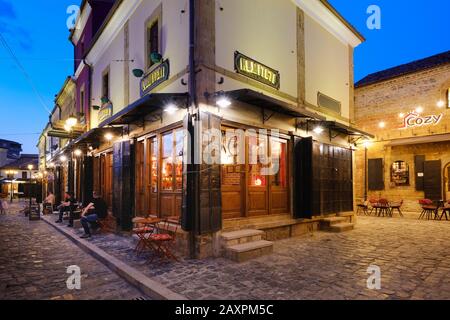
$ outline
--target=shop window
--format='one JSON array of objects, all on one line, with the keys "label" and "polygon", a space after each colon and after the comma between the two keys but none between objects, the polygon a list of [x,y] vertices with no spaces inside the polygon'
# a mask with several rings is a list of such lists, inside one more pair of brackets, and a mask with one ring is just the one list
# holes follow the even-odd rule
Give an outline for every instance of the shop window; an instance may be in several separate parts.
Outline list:
[{"label": "shop window", "polygon": [[271,150],[272,168],[274,172],[272,183],[273,186],[283,187],[287,187],[287,177],[286,173],[287,173],[286,169],[287,165],[287,142],[285,141],[272,139],[271,144]]},{"label": "shop window", "polygon": [[151,139],[151,149],[150,147],[151,153],[151,158],[150,167],[151,165],[150,172],[150,182],[151,192],[153,193],[157,193],[158,191],[158,143],[156,138]]},{"label": "shop window", "polygon": [[269,176],[262,174],[269,169],[267,165],[268,163],[267,151],[268,145],[267,137],[256,136],[250,135],[248,144],[249,152],[249,168],[250,186],[261,187],[265,187],[267,184],[266,178]]},{"label": "shop window", "polygon": [[409,185],[409,168],[408,164],[404,161],[396,161],[392,164],[391,169],[391,181],[394,186],[400,186]]},{"label": "shop window", "polygon": [[162,186],[162,190],[173,190],[173,172],[174,168],[173,163],[173,133],[171,132],[162,136],[162,142]]},{"label": "shop window", "polygon": [[182,190],[183,185],[183,149],[184,137],[183,130],[180,129],[175,132],[175,189],[178,190]]}]

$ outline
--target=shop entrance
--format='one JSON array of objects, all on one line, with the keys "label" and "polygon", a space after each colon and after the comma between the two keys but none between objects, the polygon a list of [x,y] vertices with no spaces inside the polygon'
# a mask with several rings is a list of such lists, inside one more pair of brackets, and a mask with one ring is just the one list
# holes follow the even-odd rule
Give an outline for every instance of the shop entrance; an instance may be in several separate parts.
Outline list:
[{"label": "shop entrance", "polygon": [[444,168],[444,198],[447,202],[448,201],[450,200],[450,163],[448,163]]},{"label": "shop entrance", "polygon": [[430,199],[434,201],[442,200],[442,173],[441,175],[442,165],[441,160],[435,160],[431,161],[424,161],[424,186],[425,198]]},{"label": "shop entrance", "polygon": [[[273,214],[288,214],[290,210],[289,202],[288,169],[288,140],[284,139],[254,134],[256,132],[249,132],[245,134],[244,130],[236,130],[237,134],[233,138],[227,137],[226,131],[235,129],[223,127],[222,161],[221,172],[222,213],[223,219],[229,219],[245,217],[261,216]],[[242,146],[237,142],[238,136],[244,142]]]}]

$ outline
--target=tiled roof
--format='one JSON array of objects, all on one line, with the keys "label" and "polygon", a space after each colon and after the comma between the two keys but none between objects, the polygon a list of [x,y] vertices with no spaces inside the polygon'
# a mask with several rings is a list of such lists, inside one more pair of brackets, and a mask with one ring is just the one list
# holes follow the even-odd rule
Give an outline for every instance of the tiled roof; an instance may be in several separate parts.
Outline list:
[{"label": "tiled roof", "polygon": [[450,63],[450,50],[433,56],[401,65],[382,71],[371,74],[362,79],[355,84],[356,87],[360,87],[384,81],[397,77],[413,73],[432,68],[449,63]]},{"label": "tiled roof", "polygon": [[22,154],[20,158],[19,159],[4,166],[0,168],[1,170],[12,169],[24,170],[28,170],[28,165],[31,164],[34,166],[34,170],[37,170],[38,168],[39,161],[38,160],[39,156],[38,155],[30,154]]}]

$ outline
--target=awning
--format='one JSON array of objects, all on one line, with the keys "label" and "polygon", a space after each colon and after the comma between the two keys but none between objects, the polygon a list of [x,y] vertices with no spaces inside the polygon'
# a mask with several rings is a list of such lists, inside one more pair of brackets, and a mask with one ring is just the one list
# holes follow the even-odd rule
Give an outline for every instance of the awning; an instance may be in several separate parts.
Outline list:
[{"label": "awning", "polygon": [[188,93],[156,93],[154,94],[150,94],[143,97],[111,117],[98,125],[102,127],[114,125],[124,125],[132,123],[156,111],[162,111],[164,107],[171,103],[181,108],[186,108],[188,104]]},{"label": "awning", "polygon": [[346,135],[349,135],[365,137],[373,139],[375,135],[368,133],[356,128],[334,121],[323,121],[309,120],[305,123],[301,125],[306,126],[304,129],[308,131],[314,130],[313,126],[319,125],[325,128],[331,129],[332,130],[336,132],[342,133]]},{"label": "awning", "polygon": [[248,89],[238,89],[240,90],[229,91],[222,93],[231,99],[251,105],[259,107],[263,110],[268,110],[279,113],[284,114],[296,118],[309,118],[321,120],[326,120],[326,118],[316,113],[310,111],[305,108],[299,108],[295,106],[285,102],[252,90]]},{"label": "awning", "polygon": [[50,137],[60,138],[67,139],[74,139],[80,136],[81,133],[82,135],[82,132],[74,132],[70,133],[64,130],[50,130],[47,132],[47,136]]},{"label": "awning", "polygon": [[85,133],[72,142],[71,143],[66,149],[70,149],[71,146],[76,145],[82,143],[88,144],[92,144],[100,142],[101,139],[103,139],[105,134],[109,132],[113,134],[119,134],[123,133],[121,128],[107,127],[103,127],[101,128],[95,128]]},{"label": "awning", "polygon": [[432,143],[450,141],[450,133],[446,134],[441,134],[425,136],[394,139],[387,143],[387,146],[393,146],[410,145],[419,144]]}]

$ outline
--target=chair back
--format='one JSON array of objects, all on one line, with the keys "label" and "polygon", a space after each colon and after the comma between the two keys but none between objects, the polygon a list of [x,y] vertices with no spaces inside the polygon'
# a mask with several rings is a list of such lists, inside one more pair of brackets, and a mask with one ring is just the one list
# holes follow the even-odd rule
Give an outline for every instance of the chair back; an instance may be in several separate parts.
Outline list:
[{"label": "chair back", "polygon": [[385,207],[389,206],[389,201],[386,199],[379,199],[378,203],[382,206],[386,206]]},{"label": "chair back", "polygon": [[372,199],[369,199],[370,206],[371,204],[372,206],[377,204],[378,203],[378,199],[371,198]]}]

